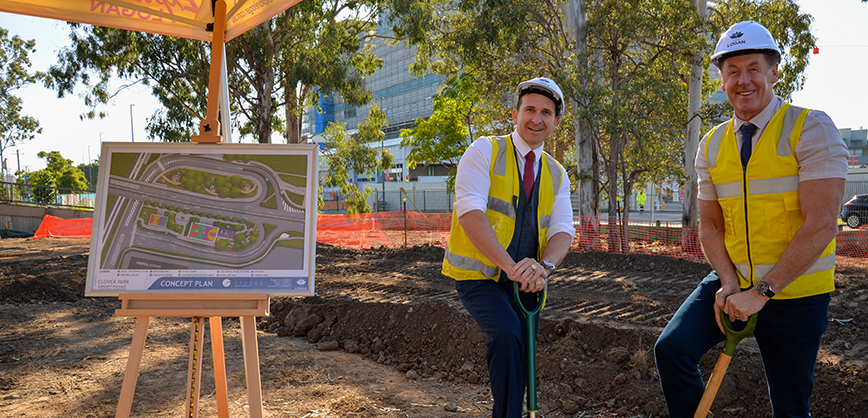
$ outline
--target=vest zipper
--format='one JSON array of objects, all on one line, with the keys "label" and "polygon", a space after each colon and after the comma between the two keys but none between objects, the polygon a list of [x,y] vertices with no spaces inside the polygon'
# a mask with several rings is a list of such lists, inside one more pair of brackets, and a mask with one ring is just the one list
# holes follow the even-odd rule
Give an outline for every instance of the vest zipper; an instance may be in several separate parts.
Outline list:
[{"label": "vest zipper", "polygon": [[751,255],[750,235],[748,217],[748,198],[747,177],[746,173],[747,169],[746,164],[743,168],[743,201],[744,211],[745,233],[745,239],[747,250],[747,256],[749,271],[748,270],[749,275],[747,278],[753,287],[753,282],[754,272]]}]

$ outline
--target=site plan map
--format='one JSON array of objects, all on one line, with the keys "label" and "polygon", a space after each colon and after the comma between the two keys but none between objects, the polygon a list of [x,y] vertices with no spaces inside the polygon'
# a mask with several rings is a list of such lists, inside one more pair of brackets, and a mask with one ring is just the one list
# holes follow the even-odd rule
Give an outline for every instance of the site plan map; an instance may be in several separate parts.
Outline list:
[{"label": "site plan map", "polygon": [[108,296],[136,292],[184,292],[267,293],[271,295],[312,295],[315,249],[316,193],[316,145],[224,144],[155,144],[103,143],[86,293],[90,296]]}]

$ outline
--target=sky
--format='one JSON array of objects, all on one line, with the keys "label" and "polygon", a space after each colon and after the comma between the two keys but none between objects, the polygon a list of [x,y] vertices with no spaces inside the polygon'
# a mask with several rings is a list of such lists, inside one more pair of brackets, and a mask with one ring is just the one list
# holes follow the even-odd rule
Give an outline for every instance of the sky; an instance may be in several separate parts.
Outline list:
[{"label": "sky", "polygon": [[[23,114],[36,117],[42,126],[42,132],[32,140],[4,150],[4,155],[11,173],[21,168],[32,172],[46,167],[46,161],[36,156],[41,151],[57,151],[76,165],[97,159],[101,151],[101,142],[139,142],[150,141],[145,131],[147,120],[161,105],[151,94],[148,87],[134,86],[117,95],[107,109],[108,115],[105,119],[83,120],[79,116],[87,111],[80,94],[85,90],[79,87],[74,94],[59,99],[54,91],[45,88],[38,84],[16,91],[15,94],[24,100]],[[857,0],[800,0],[802,12],[813,15],[812,32],[817,37],[818,55],[811,55],[805,74],[807,80],[802,91],[793,94],[793,103],[799,106],[823,110],[829,115],[839,128],[868,129],[868,33],[864,30],[868,25],[868,4]],[[8,30],[11,36],[18,35],[23,39],[36,39],[36,52],[31,55],[32,70],[44,71],[56,62],[57,52],[69,44],[69,30],[64,22],[0,12],[0,26]],[[251,138],[242,142],[254,142]]]}]

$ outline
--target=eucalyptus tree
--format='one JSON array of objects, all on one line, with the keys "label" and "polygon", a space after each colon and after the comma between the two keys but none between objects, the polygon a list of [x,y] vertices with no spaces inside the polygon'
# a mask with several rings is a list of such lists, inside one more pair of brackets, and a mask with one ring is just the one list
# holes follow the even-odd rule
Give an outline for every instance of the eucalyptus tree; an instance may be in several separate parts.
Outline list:
[{"label": "eucalyptus tree", "polygon": [[609,196],[609,250],[626,250],[629,239],[624,228],[614,229],[614,220],[620,218],[616,202],[621,195],[625,205],[622,226],[629,221],[629,203],[634,185],[641,179],[658,178],[668,175],[683,175],[683,134],[686,124],[687,82],[692,56],[707,43],[693,31],[703,24],[688,1],[640,0],[602,0],[587,3],[588,80],[581,92],[588,97],[588,122],[601,152],[603,191]]},{"label": "eucalyptus tree", "polygon": [[[370,93],[363,90],[361,80],[378,68],[380,63],[363,41],[372,35],[385,4],[378,0],[353,1],[339,0],[307,0],[226,43],[226,55],[233,125],[244,136],[252,136],[259,142],[270,142],[273,131],[283,133],[289,143],[299,142],[299,121],[305,104],[315,103],[314,86],[323,94],[340,94],[349,104],[361,104],[370,100]],[[88,110],[82,114],[83,118],[106,117],[106,106],[119,91],[137,84],[146,85],[164,107],[149,118],[146,128],[149,138],[169,142],[187,141],[197,131],[206,109],[211,44],[202,41],[88,25],[70,24],[72,44],[59,52],[57,65],[51,67],[48,86],[55,89],[60,97],[72,93],[77,84],[85,85],[84,102]],[[120,88],[112,85],[113,75],[124,81]]]},{"label": "eucalyptus tree", "polygon": [[22,99],[14,94],[18,90],[36,82],[45,76],[42,72],[30,72],[31,63],[29,57],[36,49],[36,40],[23,40],[17,35],[10,38],[7,30],[0,27],[0,163],[5,164],[4,151],[13,146],[33,139],[36,134],[41,133],[41,128],[36,118],[22,114],[23,106]]},{"label": "eucalyptus tree", "polygon": [[357,175],[374,173],[377,169],[387,170],[393,164],[393,157],[387,152],[381,151],[367,144],[382,142],[385,136],[383,129],[387,124],[385,113],[377,105],[372,105],[366,120],[359,124],[357,132],[353,136],[348,132],[345,125],[340,123],[331,123],[322,134],[328,147],[322,152],[322,157],[326,171],[320,182],[320,187],[339,187],[348,205],[348,213],[366,213],[372,211],[366,200],[371,193],[372,189],[368,186],[363,190],[358,189],[356,179]]}]

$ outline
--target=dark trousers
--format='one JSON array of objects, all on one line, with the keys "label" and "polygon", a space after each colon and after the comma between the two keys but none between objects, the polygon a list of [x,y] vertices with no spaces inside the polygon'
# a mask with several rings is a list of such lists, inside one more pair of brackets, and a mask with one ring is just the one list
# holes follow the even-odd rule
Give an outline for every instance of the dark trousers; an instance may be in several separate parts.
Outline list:
[{"label": "dark trousers", "polygon": [[[524,335],[525,318],[513,300],[513,282],[501,279],[499,283],[492,280],[474,280],[456,281],[456,289],[464,306],[487,337],[487,345],[486,358],[488,366],[490,385],[494,402],[492,418],[520,418],[522,414],[522,405],[525,395],[525,381],[526,343]],[[526,308],[534,308],[536,299],[534,293],[521,293],[520,298]],[[538,318],[534,328],[538,328]]]},{"label": "dark trousers", "polygon": [[[830,297],[829,293],[797,299],[769,300],[758,315],[754,336],[759,347],[767,380],[774,418],[810,418],[810,397],[814,386],[813,372],[822,336],[828,327],[827,319]],[[699,285],[680,307],[659,338],[655,346],[655,354],[659,375],[671,418],[692,417],[704,391],[704,386],[698,364],[702,355],[717,344],[725,340],[715,321],[713,306],[716,292],[720,287],[720,280],[713,271]],[[734,324],[737,330],[742,326],[737,320]]]}]

